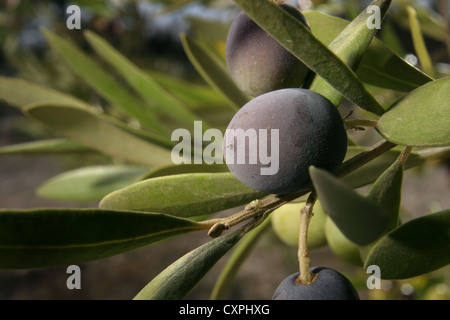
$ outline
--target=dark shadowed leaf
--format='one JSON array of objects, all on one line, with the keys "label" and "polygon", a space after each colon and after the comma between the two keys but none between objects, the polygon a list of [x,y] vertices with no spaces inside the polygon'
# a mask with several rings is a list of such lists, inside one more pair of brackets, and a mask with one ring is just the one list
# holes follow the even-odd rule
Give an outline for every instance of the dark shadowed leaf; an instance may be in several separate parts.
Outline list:
[{"label": "dark shadowed leaf", "polygon": [[344,183],[333,176],[325,170],[310,167],[310,175],[322,207],[336,225],[349,240],[359,245],[367,245],[379,238],[386,230],[389,220],[388,215],[374,202],[355,192]]},{"label": "dark shadowed leaf", "polygon": [[395,229],[379,240],[369,253],[364,266],[376,265],[380,267],[382,279],[404,279],[413,277],[430,272],[450,264],[450,210],[439,212],[416,218],[407,222]]},{"label": "dark shadowed leaf", "polygon": [[[401,149],[397,147],[384,153],[361,167],[342,178],[341,180],[353,188],[361,187],[373,182],[396,161],[401,152]],[[425,161],[418,153],[412,152],[408,158],[407,162],[405,164],[405,170],[421,164]],[[347,151],[346,160],[365,150],[365,147],[349,146]]]},{"label": "dark shadowed leaf", "polygon": [[219,276],[212,291],[210,299],[213,300],[222,299],[225,292],[231,285],[239,269],[254,248],[260,238],[271,224],[270,215],[261,225],[247,233],[236,246]]},{"label": "dark shadowed leaf", "polygon": [[104,258],[142,247],[163,239],[191,231],[200,230],[198,224],[189,220],[161,214],[112,211],[95,209],[38,209],[34,210],[0,210],[0,268],[16,269],[23,268],[37,268],[50,266],[75,264]]},{"label": "dark shadowed leaf", "polygon": [[203,277],[217,262],[225,254],[240,240],[245,233],[241,229],[214,239],[188,253],[173,263],[159,274],[138,293],[134,298],[136,300],[179,300],[184,298]]}]

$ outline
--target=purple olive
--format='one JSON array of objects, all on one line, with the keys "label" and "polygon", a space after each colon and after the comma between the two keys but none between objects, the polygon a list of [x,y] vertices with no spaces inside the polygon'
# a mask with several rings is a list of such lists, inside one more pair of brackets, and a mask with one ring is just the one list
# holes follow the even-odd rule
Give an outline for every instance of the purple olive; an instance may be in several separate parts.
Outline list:
[{"label": "purple olive", "polygon": [[350,281],[342,274],[332,269],[323,267],[310,268],[310,270],[315,277],[312,283],[308,285],[298,284],[297,280],[299,273],[292,274],[280,283],[273,296],[272,300],[359,300],[359,296],[358,293]]},{"label": "purple olive", "polygon": [[[230,27],[226,44],[226,59],[229,72],[236,85],[244,92],[253,97],[275,90],[285,88],[297,88],[302,85],[309,70],[303,63],[279,44],[275,39],[270,36],[243,12],[240,12],[233,21]],[[309,28],[307,21],[301,12],[291,5],[285,4],[279,6]]]},{"label": "purple olive", "polygon": [[321,95],[310,90],[297,88],[299,89],[282,89],[261,95],[250,101],[239,110],[232,119],[225,133],[224,146],[224,154],[227,165],[230,170],[241,182],[254,189],[269,193],[280,194],[294,193],[311,186],[308,168],[312,166],[332,172],[339,168],[346,154],[347,146],[347,136],[344,123],[336,107],[327,99]]}]

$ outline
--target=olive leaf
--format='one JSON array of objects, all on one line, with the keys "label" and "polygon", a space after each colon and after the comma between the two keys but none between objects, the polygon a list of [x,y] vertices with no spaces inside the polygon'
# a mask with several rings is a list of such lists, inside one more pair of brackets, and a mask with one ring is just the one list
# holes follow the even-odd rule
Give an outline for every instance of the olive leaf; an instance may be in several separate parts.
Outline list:
[{"label": "olive leaf", "polygon": [[150,170],[145,174],[141,178],[141,180],[145,180],[153,178],[171,175],[190,173],[205,173],[209,172],[213,173],[224,172],[230,172],[226,164],[180,164],[178,165],[172,165],[162,166],[156,167]]},{"label": "olive leaf", "polygon": [[55,200],[81,202],[98,201],[111,192],[127,186],[135,182],[139,179],[148,171],[148,167],[129,165],[99,165],[95,166],[84,167],[64,172],[49,179],[39,186],[37,190],[37,195],[41,197]]},{"label": "olive leaf", "polygon": [[134,300],[179,300],[184,298],[192,289],[217,262],[225,254],[242,238],[245,233],[240,229],[233,232],[214,239],[184,255],[165,269],[148,283],[134,298]]},{"label": "olive leaf", "polygon": [[[373,182],[394,163],[401,153],[401,147],[397,147],[382,154],[376,158],[340,179],[351,187],[354,188],[365,186]],[[412,151],[404,165],[404,169],[408,169],[421,164],[426,160],[417,152]],[[366,149],[365,147],[355,146],[348,147],[345,160],[347,160],[358,154]]]},{"label": "olive leaf", "polygon": [[423,147],[442,146],[450,146],[450,104],[448,103],[450,88],[450,77],[446,77],[428,83],[412,91],[392,106],[388,110],[380,119],[377,124],[376,128],[381,135],[387,140],[399,145]]},{"label": "olive leaf", "polygon": [[434,67],[427,49],[425,43],[422,33],[420,23],[417,18],[417,14],[414,8],[408,5],[407,9],[412,37],[413,41],[414,48],[417,56],[418,56],[420,63],[424,71],[430,75],[434,77],[435,73]]},{"label": "olive leaf", "polygon": [[[418,69],[407,62],[396,54],[381,41],[377,38],[373,38],[364,54],[356,72],[359,79],[366,83],[376,86],[404,92],[408,92],[428,82],[434,80]],[[350,22],[344,19],[326,14],[318,11],[305,11],[303,12],[309,23],[311,28],[311,32],[325,45],[329,45]],[[385,31],[386,27],[381,30]]]},{"label": "olive leaf", "polygon": [[170,152],[166,149],[143,140],[117,127],[112,123],[108,122],[105,118],[85,109],[70,106],[45,104],[29,105],[24,111],[26,115],[60,133],[80,142],[85,145],[116,158],[127,160],[133,163],[148,165],[152,166],[171,163]]},{"label": "olive leaf", "polygon": [[[351,23],[347,25],[343,31],[327,46],[333,52],[354,71],[357,69],[366,50],[376,33],[377,29],[368,27],[367,22],[372,14],[366,10],[363,10]],[[326,97],[336,106],[340,104],[344,96],[334,89],[332,85],[321,77],[316,77],[313,82],[310,88],[312,90],[320,93]],[[390,5],[391,1],[381,0],[375,0],[370,4],[378,7],[380,20],[383,19]]]},{"label": "olive leaf", "polygon": [[389,218],[388,228],[386,231],[392,230],[398,226],[402,187],[404,168],[402,160],[403,152],[398,159],[373,183],[366,197],[376,203],[388,214]]},{"label": "olive leaf", "polygon": [[324,210],[346,237],[351,241],[359,245],[368,245],[380,237],[385,232],[390,220],[388,214],[379,206],[373,201],[355,192],[346,184],[333,176],[329,172],[311,166],[309,170],[311,178],[321,204]]},{"label": "olive leaf", "polygon": [[245,185],[228,172],[222,173],[193,173],[181,174],[157,177],[138,182],[122,189],[113,192],[104,197],[100,202],[99,207],[105,209],[126,210],[167,213],[175,216],[190,217],[204,215],[239,206],[266,195]]},{"label": "olive leaf", "polygon": [[227,101],[223,97],[208,86],[193,83],[183,79],[156,71],[152,70],[145,71],[166,90],[171,94],[181,101],[183,101],[191,110],[198,112],[199,110],[206,109],[210,111],[214,110],[216,112],[220,110],[232,111],[227,104]]},{"label": "olive leaf", "polygon": [[161,240],[181,234],[201,229],[197,223],[189,220],[156,213],[127,212],[95,209],[35,209],[31,210],[0,210],[0,268],[16,269],[25,268],[37,268],[61,265],[75,264],[104,258],[139,248]]},{"label": "olive leaf", "polygon": [[380,239],[371,250],[365,262],[365,268],[371,265],[376,265],[381,269],[381,279],[404,279],[413,277],[433,271],[450,264],[450,210],[445,210],[413,219],[403,224]]},{"label": "olive leaf", "polygon": [[87,147],[77,141],[72,140],[63,138],[59,138],[55,139],[49,139],[27,142],[4,146],[0,147],[0,154],[4,155],[11,154],[36,155],[37,154],[63,154],[72,153],[93,152],[93,149]]},{"label": "olive leaf", "polygon": [[83,101],[75,97],[58,91],[54,89],[35,84],[22,79],[6,77],[0,77],[0,99],[13,106],[21,108],[34,103],[57,103],[76,106],[82,108],[89,108],[89,105]]},{"label": "olive leaf", "polygon": [[207,83],[224,97],[228,101],[230,106],[236,111],[251,99],[243,93],[234,83],[223,64],[214,56],[202,48],[200,44],[186,34],[181,34],[181,38],[184,49],[188,57],[201,76],[204,78]]},{"label": "olive leaf", "polygon": [[[99,55],[119,72],[120,74],[141,97],[150,105],[154,108],[156,114],[163,114],[180,122],[186,124],[190,124],[199,118],[190,111],[178,100],[169,94],[148,74],[138,68],[130,61],[115,49],[105,40],[96,34],[90,31],[85,31],[84,35],[89,43],[97,53]],[[202,123],[206,127],[206,123]]]},{"label": "olive leaf", "polygon": [[221,299],[224,293],[229,287],[240,267],[252,251],[260,238],[271,224],[270,216],[257,227],[246,234],[236,246],[236,247],[232,252],[220,274],[213,288],[210,298],[212,300]]},{"label": "olive leaf", "polygon": [[267,0],[256,0],[252,1],[240,0],[233,0],[250,18],[275,39],[286,49],[298,58],[312,70],[324,79],[343,95],[351,101],[368,111],[379,115],[383,113],[383,109],[373,96],[369,93],[353,71],[337,56],[313,35],[306,26],[277,6],[274,2]]},{"label": "olive leaf", "polygon": [[73,71],[77,74],[88,84],[103,96],[107,101],[127,114],[135,118],[141,122],[156,133],[163,136],[168,135],[167,129],[163,127],[161,122],[156,118],[152,109],[128,91],[108,73],[95,61],[71,43],[48,30],[42,29],[43,33],[49,42],[51,48],[61,55]]}]

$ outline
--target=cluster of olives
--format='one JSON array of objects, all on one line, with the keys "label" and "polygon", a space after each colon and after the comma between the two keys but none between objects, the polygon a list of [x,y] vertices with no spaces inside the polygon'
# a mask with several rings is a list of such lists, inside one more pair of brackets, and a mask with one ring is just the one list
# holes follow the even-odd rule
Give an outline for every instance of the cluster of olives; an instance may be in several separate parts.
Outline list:
[{"label": "cluster of olives", "polygon": [[[309,167],[313,166],[333,172],[341,165],[347,150],[347,136],[344,123],[337,109],[328,99],[317,93],[307,89],[300,88],[310,71],[302,62],[284,48],[245,14],[241,12],[234,20],[230,28],[226,45],[226,59],[229,72],[233,80],[239,88],[253,98],[236,113],[227,127],[224,143],[224,156],[229,169],[240,181],[254,189],[273,194],[291,194],[312,186],[308,171]],[[312,268],[313,282],[308,285],[297,284],[298,273],[292,275],[282,282],[275,293],[273,299],[358,299],[358,295],[350,282],[342,274],[328,268]],[[263,168],[267,168],[267,157],[261,160],[262,153],[257,154],[251,143],[255,143],[266,152],[271,151],[270,158],[277,156],[275,169],[269,174],[263,174]],[[306,19],[300,11],[288,4],[277,4],[284,10],[309,28]],[[231,139],[227,132],[232,132]],[[257,140],[251,138],[256,134]]]}]

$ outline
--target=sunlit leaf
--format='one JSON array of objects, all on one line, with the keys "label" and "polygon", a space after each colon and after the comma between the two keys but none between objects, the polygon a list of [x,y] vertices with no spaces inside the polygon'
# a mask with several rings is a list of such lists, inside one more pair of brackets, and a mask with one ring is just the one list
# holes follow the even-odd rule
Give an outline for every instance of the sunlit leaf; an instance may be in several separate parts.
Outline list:
[{"label": "sunlit leaf", "polygon": [[407,95],[391,107],[380,119],[376,127],[380,134],[387,140],[400,145],[415,146],[446,146],[450,145],[450,104],[448,103],[450,96],[450,77],[446,77],[426,84],[414,90]]},{"label": "sunlit leaf", "polygon": [[180,174],[191,173],[205,173],[209,172],[213,173],[224,172],[229,172],[228,167],[224,164],[210,164],[212,165],[206,164],[180,164],[178,165],[174,165],[155,167],[157,168],[152,169],[142,176],[140,180],[144,180],[163,176]]},{"label": "sunlit leaf", "polygon": [[163,148],[149,143],[132,135],[127,132],[120,129],[94,113],[87,110],[69,106],[42,104],[40,105],[32,105],[25,109],[25,113],[33,119],[47,126],[56,131],[108,155],[135,163],[147,165],[159,165],[171,163],[170,152]]},{"label": "sunlit leaf", "polygon": [[6,77],[0,77],[0,99],[13,106],[21,108],[34,103],[61,103],[61,104],[77,106],[81,108],[88,108],[88,105],[84,102],[70,95],[60,92],[56,90],[32,83],[22,79]]},{"label": "sunlit leaf", "polygon": [[51,178],[38,187],[37,194],[42,197],[55,200],[83,202],[98,201],[111,192],[127,186],[137,181],[142,175],[148,171],[147,167],[123,165],[100,165],[96,166],[84,167],[64,172]]},{"label": "sunlit leaf", "polygon": [[60,265],[67,265],[105,258],[142,247],[169,237],[200,229],[196,222],[161,214],[112,211],[95,209],[36,209],[34,210],[0,210],[0,268],[16,269],[23,268],[36,268]]},{"label": "sunlit leaf", "polygon": [[197,173],[173,175],[158,177],[142,181],[116,191],[106,196],[100,203],[100,208],[109,209],[141,211],[166,213],[176,216],[187,217],[203,215],[239,206],[266,195],[248,187],[235,178],[230,172],[224,173]]},{"label": "sunlit leaf", "polygon": [[124,86],[114,79],[112,75],[108,73],[95,61],[71,43],[46,29],[41,29],[46,37],[52,49],[61,55],[74,72],[78,75],[95,90],[103,96],[106,100],[126,113],[140,121],[158,134],[167,135],[167,131],[156,118],[152,110],[124,88]]},{"label": "sunlit leaf", "polygon": [[155,80],[151,78],[149,74],[141,70],[119,52],[112,47],[107,41],[94,33],[89,31],[85,31],[85,37],[96,52],[99,55],[116,69],[120,74],[141,97],[143,97],[148,104],[154,107],[155,113],[165,115],[175,119],[185,124],[192,124],[195,120],[199,120],[197,116],[189,111],[182,103],[164,90]]},{"label": "sunlit leaf", "polygon": [[42,140],[27,142],[4,146],[0,147],[0,154],[6,155],[7,154],[28,154],[32,155],[41,154],[64,154],[71,153],[90,152],[94,151],[92,149],[85,146],[77,141],[66,139],[45,139],[47,140]]}]

